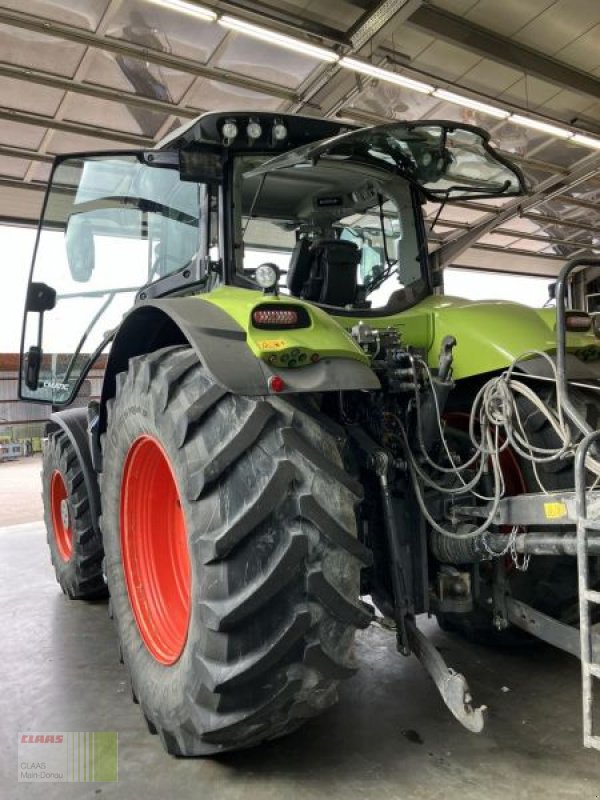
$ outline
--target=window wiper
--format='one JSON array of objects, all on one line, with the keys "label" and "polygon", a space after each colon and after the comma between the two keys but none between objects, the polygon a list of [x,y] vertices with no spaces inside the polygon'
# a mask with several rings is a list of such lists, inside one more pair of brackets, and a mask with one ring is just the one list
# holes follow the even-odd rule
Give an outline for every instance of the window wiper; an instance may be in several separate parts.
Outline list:
[{"label": "window wiper", "polygon": [[[429,228],[428,233],[431,234],[436,226],[445,207],[449,201],[451,192],[459,190],[464,193],[471,192],[475,194],[485,192],[487,196],[494,195],[502,195],[505,190],[510,187],[510,181],[506,180],[502,186],[495,190],[484,189],[486,187],[467,187],[459,185],[454,185],[439,191],[440,197],[440,205]],[[428,241],[426,237],[419,250],[418,255],[419,260],[427,253],[428,245]]]},{"label": "window wiper", "polygon": [[443,211],[448,202],[450,193],[452,191],[452,187],[446,190],[444,195],[440,202],[439,207],[429,228],[428,233],[431,234],[436,226]]},{"label": "window wiper", "polygon": [[383,249],[386,266],[381,273],[366,284],[365,287],[367,294],[373,291],[381,285],[393,272],[397,265],[397,260],[390,259],[387,244],[387,236],[385,230],[385,217],[383,209],[383,198],[379,193],[378,198],[380,224],[383,243]]},{"label": "window wiper", "polygon": [[[66,384],[69,380],[78,358],[85,343],[90,333],[98,320],[114,299],[118,291],[111,292],[95,314],[81,337],[68,363],[62,382]],[[115,335],[112,330],[109,335]]]},{"label": "window wiper", "polygon": [[[439,191],[443,195],[440,201],[440,205],[437,211],[429,229],[429,234],[433,231],[444,209],[450,198],[451,192],[458,190],[462,192],[467,192],[480,193],[486,190],[481,187],[467,187],[458,185],[456,186],[451,186],[444,190]],[[503,193],[506,189],[510,187],[510,181],[506,180],[502,186],[495,190],[487,190],[489,193],[494,195]]]},{"label": "window wiper", "polygon": [[[442,190],[428,189],[429,194],[436,199],[441,198],[439,202],[448,202],[450,199],[450,193],[456,191],[465,194],[482,195],[486,198],[500,196],[511,186],[510,180],[506,180],[502,185],[495,189],[493,189],[488,186],[476,186],[454,185]],[[462,199],[460,197],[452,199]],[[472,198],[466,198],[467,201]]]},{"label": "window wiper", "polygon": [[148,199],[133,196],[119,195],[116,196],[109,196],[79,203],[73,207],[72,214],[90,213],[88,212],[124,208],[130,208],[145,212],[156,213],[164,218],[196,227],[199,218],[159,202]]},{"label": "window wiper", "polygon": [[256,205],[264,187],[268,173],[264,172],[261,177],[257,188],[254,195],[248,214],[245,224],[242,231],[242,240],[244,240],[250,222],[253,217]]}]

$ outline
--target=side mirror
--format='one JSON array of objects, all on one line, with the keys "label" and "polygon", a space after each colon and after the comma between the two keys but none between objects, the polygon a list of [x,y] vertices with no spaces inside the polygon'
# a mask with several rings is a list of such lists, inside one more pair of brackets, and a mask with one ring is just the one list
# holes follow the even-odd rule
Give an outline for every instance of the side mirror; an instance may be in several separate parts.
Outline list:
[{"label": "side mirror", "polygon": [[78,282],[88,282],[94,270],[95,260],[94,241],[92,228],[88,220],[81,214],[70,215],[65,233],[65,247],[69,269],[74,280]]},{"label": "side mirror", "polygon": [[46,284],[39,282],[32,282],[28,287],[26,299],[26,312],[39,313],[37,344],[31,346],[27,352],[25,367],[25,385],[32,391],[37,391],[43,352],[41,345],[43,326],[43,316],[45,312],[53,309],[56,304],[56,290]]}]

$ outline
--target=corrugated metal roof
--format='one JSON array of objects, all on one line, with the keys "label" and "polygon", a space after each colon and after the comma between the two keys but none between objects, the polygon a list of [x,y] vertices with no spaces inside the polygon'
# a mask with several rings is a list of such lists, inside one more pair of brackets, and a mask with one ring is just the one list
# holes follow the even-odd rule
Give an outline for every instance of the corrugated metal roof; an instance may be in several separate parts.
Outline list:
[{"label": "corrugated metal roof", "polygon": [[[532,252],[555,260],[557,270],[564,258],[598,250],[600,165],[587,148],[429,96],[356,74],[247,36],[153,0],[11,0],[0,0],[0,220],[30,222],[38,218],[51,157],[61,152],[129,146],[150,147],[171,130],[202,111],[239,108],[290,111],[342,117],[367,124],[392,119],[443,117],[476,123],[491,130],[495,145],[519,161],[534,186],[563,187],[560,195],[544,203],[545,193],[530,214],[537,217],[522,238],[518,215],[502,222],[501,231],[481,242],[488,248],[512,249],[519,270],[536,269],[524,253]],[[326,4],[312,0],[208,1],[200,4],[346,54],[356,55],[451,91],[461,92],[520,111],[535,113],[578,130],[600,136],[600,4],[595,0],[438,0],[429,3],[418,0],[331,0]],[[436,247],[471,230],[490,216],[489,204],[444,211],[432,241]],[[590,172],[585,181],[571,185],[572,174],[589,162]],[[365,44],[353,50],[357,30]]]}]

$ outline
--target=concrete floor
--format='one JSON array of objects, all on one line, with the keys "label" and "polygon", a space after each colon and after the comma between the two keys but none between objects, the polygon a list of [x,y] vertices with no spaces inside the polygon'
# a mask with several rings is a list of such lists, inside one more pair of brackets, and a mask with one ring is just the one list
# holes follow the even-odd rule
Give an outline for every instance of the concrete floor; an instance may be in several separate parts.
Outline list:
[{"label": "concrete floor", "polygon": [[[414,658],[404,659],[394,652],[394,634],[374,626],[359,636],[358,653],[361,671],[341,689],[341,704],[291,736],[251,751],[214,760],[178,760],[165,755],[157,738],[148,734],[137,707],[130,700],[126,671],[118,662],[115,635],[104,603],[88,604],[68,601],[58,590],[48,559],[41,525],[0,528],[0,797],[7,800],[93,798],[217,798],[221,800],[342,799],[460,800],[520,800],[531,798],[597,800],[600,796],[600,754],[580,748],[579,664],[569,656],[545,647],[517,653],[492,652],[444,635],[431,620],[422,623],[451,664],[468,676],[475,699],[490,706],[487,728],[480,736],[467,733],[446,711],[431,683]],[[16,747],[18,731],[61,731],[117,731],[119,735],[119,784],[18,784]]]},{"label": "concrete floor", "polygon": [[37,521],[43,518],[40,474],[42,466],[42,458],[39,454],[12,461],[0,462],[0,526],[4,526]]}]

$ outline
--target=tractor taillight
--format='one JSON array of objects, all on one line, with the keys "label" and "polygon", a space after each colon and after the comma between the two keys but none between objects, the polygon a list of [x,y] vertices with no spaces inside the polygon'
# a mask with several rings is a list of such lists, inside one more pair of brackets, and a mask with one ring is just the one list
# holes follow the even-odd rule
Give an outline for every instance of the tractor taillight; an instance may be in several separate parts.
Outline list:
[{"label": "tractor taillight", "polygon": [[268,382],[269,390],[274,393],[279,393],[283,392],[286,387],[285,381],[278,375],[274,375],[270,377]]},{"label": "tractor taillight", "polygon": [[289,309],[260,309],[253,312],[253,321],[255,325],[282,326],[287,326],[296,325],[298,321],[298,311]]},{"label": "tractor taillight", "polygon": [[310,327],[311,321],[308,312],[304,307],[291,304],[279,303],[265,303],[254,308],[251,316],[253,327],[260,329],[293,329]]}]

